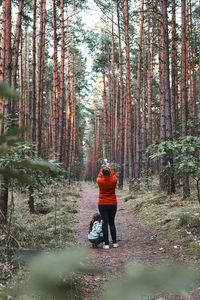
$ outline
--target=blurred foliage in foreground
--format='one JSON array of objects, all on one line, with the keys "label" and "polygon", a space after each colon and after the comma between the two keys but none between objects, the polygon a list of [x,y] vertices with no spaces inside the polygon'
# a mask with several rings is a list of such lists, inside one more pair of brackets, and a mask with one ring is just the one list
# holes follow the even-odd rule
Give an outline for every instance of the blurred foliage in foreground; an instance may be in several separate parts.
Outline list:
[{"label": "blurred foliage in foreground", "polygon": [[28,280],[24,284],[21,288],[17,299],[32,299],[54,299],[58,300],[69,299],[81,299],[78,290],[80,286],[80,274],[84,274],[88,273],[92,274],[97,272],[97,268],[91,267],[88,262],[88,253],[84,250],[79,250],[72,248],[73,249],[66,250],[62,252],[58,252],[52,253],[48,255],[43,254],[37,257],[30,261],[31,274]]},{"label": "blurred foliage in foreground", "polygon": [[0,81],[0,93],[1,101],[4,100],[18,100],[20,95],[19,94],[16,90],[11,87],[6,83],[2,81]]},{"label": "blurred foliage in foreground", "polygon": [[[78,279],[77,287],[79,288],[82,274],[93,274],[102,271],[93,265],[92,268],[88,261],[89,253],[85,250],[71,248],[63,252],[56,252],[52,254],[43,254],[31,260],[30,265],[31,273],[28,280],[18,289],[19,293],[15,294],[14,299],[26,300],[41,299],[57,300],[72,299],[83,299],[77,291],[76,284]],[[131,264],[125,271],[121,278],[112,282],[109,286],[104,287],[105,291],[100,299],[105,300],[131,300],[154,299],[170,293],[176,293],[176,295],[182,295],[182,299],[187,299],[183,297],[188,296],[187,292],[199,277],[198,273],[183,265],[174,264],[169,264],[145,267],[140,264]],[[99,297],[96,294],[96,299]]]},{"label": "blurred foliage in foreground", "polygon": [[120,300],[122,299],[127,300],[131,300],[154,299],[162,297],[164,293],[164,295],[171,293],[178,295],[182,295],[183,299],[188,296],[187,292],[198,278],[199,278],[199,274],[185,265],[179,265],[175,263],[163,264],[155,266],[149,266],[147,267],[140,264],[133,264],[128,267],[125,274],[118,280],[117,280],[106,289],[102,300]]}]

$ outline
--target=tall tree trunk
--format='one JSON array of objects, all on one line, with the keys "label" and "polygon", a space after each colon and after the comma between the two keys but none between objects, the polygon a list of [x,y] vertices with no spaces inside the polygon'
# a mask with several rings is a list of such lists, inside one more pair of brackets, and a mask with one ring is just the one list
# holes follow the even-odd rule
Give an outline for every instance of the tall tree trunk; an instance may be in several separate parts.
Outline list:
[{"label": "tall tree trunk", "polygon": [[71,117],[70,122],[71,122],[70,127],[70,136],[69,153],[69,180],[71,180],[71,172],[73,164],[73,154],[74,148],[73,150],[74,135],[74,121],[75,123],[74,116],[74,106],[75,102],[74,87],[74,55],[73,53],[72,60],[72,83],[71,85],[72,91],[70,105],[70,113]]},{"label": "tall tree trunk", "polygon": [[70,108],[70,45],[69,26],[69,22],[67,17],[67,71],[66,90],[66,135],[65,154],[65,167],[67,168],[69,164],[69,154],[70,136],[70,130],[71,126],[70,121],[71,123],[70,117],[71,119]]},{"label": "tall tree trunk", "polygon": [[140,107],[141,109],[141,98],[140,100],[141,94],[141,68],[142,50],[143,34],[144,14],[144,0],[142,0],[141,7],[141,20],[140,29],[139,48],[138,56],[137,69],[137,104],[136,123],[136,151],[135,170],[135,178],[139,178],[140,176],[140,163],[141,159],[140,155],[141,145],[140,136],[141,116]]},{"label": "tall tree trunk", "polygon": [[118,130],[119,126],[118,123],[119,125],[118,118],[118,102],[119,94],[118,96],[119,90],[119,84],[117,80],[116,84],[116,88],[115,105],[115,130],[114,134],[115,142],[115,162],[119,163],[118,147]]},{"label": "tall tree trunk", "polygon": [[[141,148],[143,151],[146,150],[147,144],[147,137],[146,120],[146,81],[147,77],[146,62],[147,61],[146,54],[146,39],[144,42],[144,58],[143,83],[143,92],[142,105],[141,122]],[[143,163],[143,167],[146,168],[147,168],[147,166],[145,162],[145,154],[143,154],[143,160],[142,158]],[[149,45],[148,46],[149,48]]]},{"label": "tall tree trunk", "polygon": [[163,86],[163,96],[165,104],[165,114],[166,134],[166,139],[168,140],[172,139],[171,115],[171,103],[170,90],[169,69],[169,49],[168,28],[168,21],[167,10],[168,0],[161,0],[162,5],[163,25],[163,38],[162,49],[163,53],[162,57],[163,61],[163,82],[165,83]]},{"label": "tall tree trunk", "polygon": [[[187,92],[187,64],[186,53],[187,49],[186,44],[187,46],[186,35],[186,2],[185,0],[181,0],[181,16],[182,24],[181,29],[182,33],[182,37],[181,58],[181,93],[182,113],[182,137],[187,136],[187,125],[188,113]],[[189,177],[188,173],[185,173],[183,177],[183,197],[186,198],[190,195]]]},{"label": "tall tree trunk", "polygon": [[[198,101],[198,105],[196,115],[197,113],[197,118],[200,119],[200,69],[199,67],[198,73],[199,83],[198,90],[199,88]],[[198,34],[199,48],[199,52],[198,61],[200,67],[200,65],[200,30]]]},{"label": "tall tree trunk", "polygon": [[191,0],[189,2],[189,22],[190,26],[188,26],[189,38],[189,42],[190,48],[189,46],[190,54],[190,59],[189,57],[190,63],[190,118],[193,119],[194,119],[196,110],[196,92],[195,94],[196,89],[196,85],[195,66],[195,57],[194,42],[194,38],[192,16],[192,7]]},{"label": "tall tree trunk", "polygon": [[[108,76],[107,74],[108,82],[108,89],[107,98],[108,106],[107,104],[108,112],[108,145],[108,151],[109,155],[108,157],[111,162],[112,158],[112,154],[111,156],[112,150],[112,84],[111,69],[111,65],[109,65],[108,70]],[[108,57],[109,62],[110,64],[110,57]]]},{"label": "tall tree trunk", "polygon": [[[162,12],[158,9],[157,0],[156,3],[156,9],[157,29],[158,48],[159,64],[159,81],[160,101],[160,139],[162,142],[166,140],[166,136],[165,115],[165,104],[163,94],[164,85],[163,78],[163,71],[164,73],[163,66],[163,48],[164,34],[163,17]],[[160,160],[160,185],[161,189],[165,189],[166,187],[166,181],[164,175],[164,169],[166,162],[163,156]]]},{"label": "tall tree trunk", "polygon": [[117,0],[117,11],[118,31],[118,35],[119,55],[119,61],[120,81],[120,144],[120,164],[119,183],[119,187],[121,188],[123,187],[124,167],[124,106],[123,87],[123,76],[122,61],[122,57],[121,38],[120,22],[119,7],[119,0]]},{"label": "tall tree trunk", "polygon": [[[43,3],[43,18],[42,27],[43,25],[42,32],[42,46],[41,65],[41,79],[40,98],[40,125],[41,123],[40,132],[40,148],[41,150],[42,137],[43,139],[42,129],[44,129],[44,120],[45,122],[44,115],[44,86],[45,68],[45,43],[46,17],[46,0],[44,0]],[[43,155],[42,150],[40,154],[41,156]]]},{"label": "tall tree trunk", "polygon": [[56,10],[56,2],[57,1],[53,0],[53,33],[54,45],[53,64],[53,139],[54,151],[56,154],[57,150],[57,146],[58,138],[57,140],[58,124],[58,78],[57,59],[57,29]]},{"label": "tall tree trunk", "polygon": [[108,142],[108,127],[107,110],[107,105],[106,88],[105,72],[104,68],[102,72],[103,76],[103,94],[104,110],[104,120],[103,118],[104,122],[104,154],[103,152],[104,157],[108,158],[108,149],[109,151]]},{"label": "tall tree trunk", "polygon": [[50,90],[48,91],[47,89],[48,99],[49,110],[48,121],[47,127],[48,135],[48,139],[47,148],[48,156],[46,157],[49,157],[50,149],[54,150],[53,135],[54,131],[53,133],[53,122],[54,118],[53,117],[53,102],[52,91]]},{"label": "tall tree trunk", "polygon": [[116,157],[115,159],[115,101],[116,103],[115,94],[115,90],[116,86],[115,79],[115,57],[114,40],[114,30],[113,13],[113,1],[112,4],[112,30],[111,34],[112,44],[112,103],[111,126],[111,161],[115,161]]},{"label": "tall tree trunk", "polygon": [[13,68],[12,83],[13,87],[17,88],[16,87],[16,79],[18,63],[19,49],[20,40],[21,36],[21,32],[22,18],[24,2],[24,0],[20,0],[19,5],[18,11],[18,15],[15,32],[14,38],[13,51],[13,57],[14,55],[13,64]]},{"label": "tall tree trunk", "polygon": [[[15,88],[17,88],[16,80],[18,67],[19,48],[21,32],[22,17],[23,13],[24,0],[20,0],[19,4],[17,21],[15,30],[14,39],[12,50],[13,61],[12,80],[12,86]],[[11,114],[14,115],[16,109],[15,105],[15,101],[11,101]]]},{"label": "tall tree trunk", "polygon": [[[24,102],[25,122],[25,126],[30,126],[30,115],[29,98],[29,35],[28,28],[26,29],[25,40],[25,46],[24,63],[24,100],[25,100]],[[25,136],[25,138],[29,138],[28,133],[26,133]]]},{"label": "tall tree trunk", "polygon": [[[5,20],[6,26],[6,34],[5,53],[5,76],[4,78],[7,83],[11,85],[12,64],[11,38],[11,0],[6,0],[5,9],[5,14],[6,22]],[[10,102],[8,101],[6,101],[4,107],[4,115],[5,119],[4,126],[4,131],[7,129],[8,125],[8,119],[7,119],[10,113]]]},{"label": "tall tree trunk", "polygon": [[[75,148],[77,136],[76,138],[76,113],[75,90],[75,54],[73,54],[72,61],[72,102],[73,108],[72,106],[73,120],[73,146],[71,160],[71,165],[74,166],[75,158],[75,153],[76,149]],[[75,41],[73,46],[74,48],[75,50]]]},{"label": "tall tree trunk", "polygon": [[58,154],[59,162],[63,161],[62,160],[62,156],[63,134],[64,133],[63,128],[63,124],[64,124],[63,120],[64,114],[63,115],[64,105],[64,76],[65,56],[65,45],[64,41],[65,41],[64,22],[64,0],[61,0],[60,4],[61,18],[61,65],[60,84],[60,101],[59,120],[59,130],[58,137]]},{"label": "tall tree trunk", "polygon": [[23,103],[24,105],[23,96],[23,76],[22,72],[23,68],[23,38],[21,38],[20,47],[20,55],[19,70],[19,74],[18,87],[21,97],[20,95],[19,104],[19,127],[22,127],[24,124],[24,110]]},{"label": "tall tree trunk", "polygon": [[131,95],[132,97],[131,89],[130,68],[130,54],[129,33],[129,4],[128,0],[122,0],[122,6],[124,25],[125,42],[126,60],[126,100],[127,120],[127,132],[126,130],[127,136],[127,149],[128,155],[129,177],[133,176],[132,175],[133,162],[132,151],[132,120],[131,99]]},{"label": "tall tree trunk", "polygon": [[177,60],[178,62],[177,53],[177,42],[176,23],[176,5],[175,0],[172,0],[172,41],[171,60],[171,75],[172,85],[171,94],[172,102],[171,100],[172,107],[171,105],[172,111],[172,128],[173,136],[177,130],[178,131],[179,126],[178,125],[178,71]]},{"label": "tall tree trunk", "polygon": [[[11,85],[11,66],[12,61],[11,40],[11,0],[6,0],[5,5],[5,25],[6,31],[5,38],[6,36],[5,51],[5,77],[4,77],[6,82]],[[7,223],[8,198],[8,180],[4,178],[1,179],[0,196],[0,223],[3,224]],[[5,133],[8,128],[8,121],[7,119],[10,113],[10,102],[6,101],[5,103],[4,110],[4,116],[5,120],[4,125],[4,131]]]},{"label": "tall tree trunk", "polygon": [[33,28],[32,47],[32,137],[33,141],[36,141],[36,103],[37,99],[36,90],[36,16],[37,4],[37,0],[34,0],[33,5]]},{"label": "tall tree trunk", "polygon": [[148,79],[147,77],[148,83],[148,123],[149,127],[148,140],[148,144],[151,145],[152,143],[152,90],[153,72],[153,53],[154,35],[154,20],[152,20],[152,35],[150,32],[151,22],[150,18],[150,14],[148,11]]},{"label": "tall tree trunk", "polygon": [[[0,61],[0,80],[2,81],[4,80],[5,66],[5,49],[6,31],[6,25],[5,8],[5,4],[6,0],[3,0],[2,3],[2,18],[1,41],[1,51],[0,56],[1,54]],[[0,114],[3,115],[4,111],[4,101],[0,99]],[[4,124],[2,119],[0,122],[0,135],[2,135],[4,130]]]},{"label": "tall tree trunk", "polygon": [[40,29],[39,36],[38,57],[38,74],[37,79],[38,85],[37,94],[36,115],[36,145],[38,156],[41,156],[41,152],[42,126],[41,117],[43,105],[43,89],[44,69],[44,65],[45,45],[45,35],[46,15],[46,0],[41,0],[40,7]]},{"label": "tall tree trunk", "polygon": [[[168,16],[167,12],[168,0],[162,0],[162,4],[161,8],[163,19],[163,31],[162,44],[162,48],[163,56],[162,54],[163,62],[163,83],[164,81],[163,90],[163,101],[165,105],[165,120],[166,136],[166,140],[172,140],[172,136],[171,115],[171,96],[170,89],[169,68],[169,48],[168,27]],[[175,193],[174,173],[173,168],[173,159],[172,157],[169,161],[169,162],[171,166],[171,171],[168,180],[168,194]]]}]

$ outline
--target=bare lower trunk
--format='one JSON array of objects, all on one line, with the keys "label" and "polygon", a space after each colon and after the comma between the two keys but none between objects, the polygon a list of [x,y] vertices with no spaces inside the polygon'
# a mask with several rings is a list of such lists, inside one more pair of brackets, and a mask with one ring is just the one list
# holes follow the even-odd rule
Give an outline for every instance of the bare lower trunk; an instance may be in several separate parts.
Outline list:
[{"label": "bare lower trunk", "polygon": [[7,218],[8,202],[8,181],[5,179],[1,179],[0,196],[0,224],[6,224],[7,222]]},{"label": "bare lower trunk", "polygon": [[29,198],[28,202],[29,208],[29,212],[32,213],[30,214],[35,213],[34,199],[34,195],[32,194],[34,194],[34,190],[32,186],[29,186]]}]

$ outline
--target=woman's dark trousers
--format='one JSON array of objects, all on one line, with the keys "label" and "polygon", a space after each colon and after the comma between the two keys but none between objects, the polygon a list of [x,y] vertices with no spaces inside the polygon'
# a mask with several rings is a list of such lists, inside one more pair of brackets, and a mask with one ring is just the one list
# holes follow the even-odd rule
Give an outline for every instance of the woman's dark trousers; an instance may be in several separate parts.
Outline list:
[{"label": "woman's dark trousers", "polygon": [[100,205],[98,206],[103,222],[102,228],[105,244],[105,245],[109,245],[108,230],[108,224],[110,228],[110,231],[113,243],[116,243],[116,232],[115,221],[115,217],[117,209],[117,205]]}]

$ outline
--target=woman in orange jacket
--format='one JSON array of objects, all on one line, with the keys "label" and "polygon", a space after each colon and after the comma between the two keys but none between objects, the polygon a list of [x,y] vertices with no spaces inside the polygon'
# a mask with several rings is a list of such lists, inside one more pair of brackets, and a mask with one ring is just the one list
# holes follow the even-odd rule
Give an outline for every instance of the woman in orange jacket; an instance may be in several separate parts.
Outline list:
[{"label": "woman in orange jacket", "polygon": [[116,241],[116,236],[115,217],[117,209],[117,201],[115,191],[116,186],[117,182],[117,177],[115,173],[110,167],[106,165],[100,171],[97,178],[97,183],[99,187],[99,193],[98,208],[101,215],[101,217],[103,221],[102,229],[105,243],[103,247],[105,249],[109,249],[108,227],[109,224],[113,245],[113,247],[117,249],[118,245]]}]

